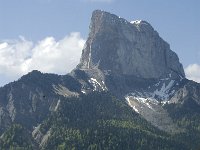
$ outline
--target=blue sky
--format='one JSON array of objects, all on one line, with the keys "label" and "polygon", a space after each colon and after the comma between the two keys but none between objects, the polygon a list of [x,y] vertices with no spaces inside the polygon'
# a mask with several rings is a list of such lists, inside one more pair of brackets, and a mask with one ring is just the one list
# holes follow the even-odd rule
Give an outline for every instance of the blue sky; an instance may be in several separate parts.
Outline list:
[{"label": "blue sky", "polygon": [[188,78],[195,80],[200,82],[200,28],[200,1],[198,0],[142,0],[57,0],[0,0],[0,86],[17,79],[22,75],[34,69],[40,70],[44,72],[50,72],[64,74],[70,71],[78,62],[80,57],[81,51],[88,34],[88,28],[92,11],[96,9],[101,9],[118,15],[130,21],[140,19],[148,21],[159,33],[161,37],[171,45],[171,49],[177,53],[185,69]]}]

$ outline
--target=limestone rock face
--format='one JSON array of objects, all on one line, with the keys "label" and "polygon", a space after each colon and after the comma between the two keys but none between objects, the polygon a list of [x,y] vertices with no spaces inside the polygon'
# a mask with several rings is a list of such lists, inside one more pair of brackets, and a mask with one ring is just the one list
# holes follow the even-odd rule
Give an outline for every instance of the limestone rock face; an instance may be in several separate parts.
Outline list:
[{"label": "limestone rock face", "polygon": [[77,68],[82,69],[90,69],[97,68],[103,71],[111,71],[112,73],[126,75],[131,75],[142,78],[159,78],[165,76],[170,73],[177,76],[185,77],[184,71],[182,66],[176,54],[170,48],[169,44],[162,39],[159,35],[148,22],[144,21],[135,21],[129,22],[124,19],[117,16],[103,11],[97,10],[93,12],[91,20],[89,37],[88,38],[82,53],[81,61]]}]

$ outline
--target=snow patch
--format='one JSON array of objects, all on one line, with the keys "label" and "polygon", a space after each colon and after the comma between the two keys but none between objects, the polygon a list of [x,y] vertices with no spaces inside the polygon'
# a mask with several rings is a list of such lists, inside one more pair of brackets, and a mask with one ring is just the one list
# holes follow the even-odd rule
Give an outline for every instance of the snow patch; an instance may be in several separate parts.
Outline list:
[{"label": "snow patch", "polygon": [[129,97],[126,97],[126,99],[128,103],[128,105],[132,108],[133,108],[134,111],[138,113],[139,113],[138,108],[137,110],[136,106],[132,105],[130,101]]},{"label": "snow patch", "polygon": [[136,20],[134,21],[129,22],[132,24],[140,24],[142,20]]},{"label": "snow patch", "polygon": [[[141,109],[145,107],[147,107],[152,110],[154,111],[154,108],[151,106],[156,105],[160,104],[159,103],[156,99],[150,98],[146,98],[134,96],[126,96],[125,98],[127,101],[129,105],[130,106],[137,112],[139,112],[139,109]],[[135,100],[139,103],[136,105],[131,104],[130,99]]]},{"label": "snow patch", "polygon": [[83,90],[80,91],[84,94],[85,94],[87,93]]},{"label": "snow patch", "polygon": [[154,110],[150,104],[151,103],[146,102],[147,107],[153,110]]},{"label": "snow patch", "polygon": [[[164,131],[171,133],[172,131],[175,132],[180,132],[181,130],[174,124],[172,119],[170,118],[168,113],[156,99],[150,98],[137,97],[128,95],[129,96],[125,96],[125,98],[128,104],[134,111],[138,113],[143,117],[149,122],[153,125]],[[167,104],[167,101],[166,102]]]},{"label": "snow patch", "polygon": [[163,82],[161,80],[159,81],[151,87],[148,87],[148,89],[155,89],[151,91],[151,92],[147,90],[148,91],[135,91],[131,93],[127,94],[127,96],[130,96],[135,99],[141,103],[145,103],[146,106],[151,109],[152,108],[151,105],[152,103],[157,105],[158,104],[162,104],[162,101],[167,101],[164,104],[168,102],[169,101],[171,96],[176,92],[174,88],[173,88],[176,84],[175,80],[174,80]]},{"label": "snow patch", "polygon": [[104,82],[102,80],[100,84],[95,78],[90,78],[89,82],[93,85],[94,88],[93,91],[97,91],[99,86],[103,91],[106,91],[107,89],[107,87],[106,87]]},{"label": "snow patch", "polygon": [[166,86],[164,82],[160,90],[156,89],[156,91],[154,91],[153,95],[154,93],[154,97],[157,96],[162,99],[164,100],[168,99],[170,94],[173,94],[171,93],[169,94],[170,87],[171,88],[174,84],[174,80],[171,80],[167,86]]}]

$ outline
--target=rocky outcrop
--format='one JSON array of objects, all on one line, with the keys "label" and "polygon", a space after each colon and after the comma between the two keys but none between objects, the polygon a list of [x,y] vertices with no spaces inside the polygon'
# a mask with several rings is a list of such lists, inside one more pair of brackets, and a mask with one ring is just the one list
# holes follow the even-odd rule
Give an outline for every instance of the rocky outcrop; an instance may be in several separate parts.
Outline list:
[{"label": "rocky outcrop", "polygon": [[98,68],[103,71],[110,71],[115,74],[132,75],[142,78],[158,78],[162,77],[171,72],[173,75],[185,77],[184,71],[182,66],[177,56],[174,52],[170,50],[169,44],[164,41],[148,22],[144,21],[137,21],[129,22],[124,19],[117,16],[103,11],[97,10],[93,12],[90,27],[90,31],[88,39],[83,50],[81,60],[78,66],[79,69],[89,69]]}]

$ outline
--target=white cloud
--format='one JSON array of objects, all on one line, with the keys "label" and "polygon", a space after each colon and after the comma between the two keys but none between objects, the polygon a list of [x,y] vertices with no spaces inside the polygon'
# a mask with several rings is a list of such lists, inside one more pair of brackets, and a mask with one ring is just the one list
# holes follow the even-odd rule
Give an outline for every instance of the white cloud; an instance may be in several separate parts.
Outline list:
[{"label": "white cloud", "polygon": [[0,46],[0,50],[7,47],[9,45],[5,42],[3,43],[1,43]]},{"label": "white cloud", "polygon": [[197,82],[200,83],[200,65],[196,64],[193,64],[189,65],[189,66],[185,68],[186,77],[189,79]]},{"label": "white cloud", "polygon": [[56,41],[54,37],[47,37],[35,44],[31,41],[26,40],[24,37],[21,37],[17,40],[10,40],[0,43],[0,84],[6,81],[10,81],[18,79],[21,76],[33,70],[41,70],[39,71],[50,73],[65,74],[71,71],[78,64],[85,41],[78,32],[74,32],[60,40]]}]

